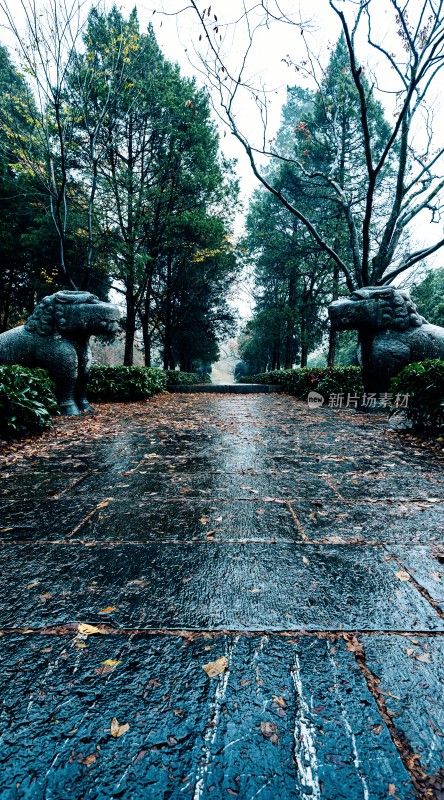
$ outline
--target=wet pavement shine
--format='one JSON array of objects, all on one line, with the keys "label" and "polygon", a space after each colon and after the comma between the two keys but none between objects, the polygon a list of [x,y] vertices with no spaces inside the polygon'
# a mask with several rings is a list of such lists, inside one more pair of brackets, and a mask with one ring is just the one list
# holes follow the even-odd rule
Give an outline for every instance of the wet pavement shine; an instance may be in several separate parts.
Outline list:
[{"label": "wet pavement shine", "polygon": [[415,798],[444,799],[444,475],[437,457],[388,429],[386,416],[327,408],[313,409],[286,395],[178,394],[136,404],[99,406],[93,418],[62,419],[43,437],[5,448],[0,458],[0,682],[2,694],[0,800],[152,800],[289,800]]}]

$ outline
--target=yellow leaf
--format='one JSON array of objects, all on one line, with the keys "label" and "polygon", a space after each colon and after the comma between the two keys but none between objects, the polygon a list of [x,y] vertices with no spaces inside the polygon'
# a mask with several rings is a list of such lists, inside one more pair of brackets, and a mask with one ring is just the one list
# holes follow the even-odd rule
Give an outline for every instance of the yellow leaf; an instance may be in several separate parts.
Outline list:
[{"label": "yellow leaf", "polygon": [[410,579],[410,575],[405,571],[402,570],[395,573],[395,574],[398,579],[403,582],[411,580]]},{"label": "yellow leaf", "polygon": [[145,454],[144,458],[159,458],[161,457],[157,454],[155,453],[151,453],[146,455]]},{"label": "yellow leaf", "polygon": [[128,723],[123,724],[121,725],[116,718],[112,718],[110,729],[111,735],[115,738],[119,738],[128,731],[130,727]]},{"label": "yellow leaf", "polygon": [[117,607],[111,606],[109,606],[105,608],[98,612],[100,614],[108,614],[112,612]]},{"label": "yellow leaf", "polygon": [[280,696],[273,695],[273,701],[283,708],[286,707],[286,703],[284,699]]},{"label": "yellow leaf", "polygon": [[110,501],[106,500],[101,502],[96,506],[97,509],[106,507],[107,505],[108,507],[109,502]]},{"label": "yellow leaf", "polygon": [[36,581],[32,583],[31,583],[26,586],[26,589],[31,589],[35,587],[40,584],[40,581]]},{"label": "yellow leaf", "polygon": [[96,627],[85,623],[79,623],[78,626],[78,633],[85,635],[89,635],[98,634],[102,633],[102,631]]},{"label": "yellow leaf", "polygon": [[101,663],[104,665],[107,666],[114,666],[114,667],[122,663],[121,660],[120,660],[109,659]]},{"label": "yellow leaf", "polygon": [[226,657],[222,655],[222,657],[213,662],[203,665],[203,669],[210,678],[215,677],[224,672],[228,667],[228,663]]}]

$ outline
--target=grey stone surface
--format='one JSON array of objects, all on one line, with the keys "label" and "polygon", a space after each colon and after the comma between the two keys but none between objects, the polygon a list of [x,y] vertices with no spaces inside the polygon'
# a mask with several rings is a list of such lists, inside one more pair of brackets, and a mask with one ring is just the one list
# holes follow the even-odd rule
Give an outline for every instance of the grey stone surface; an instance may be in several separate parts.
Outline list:
[{"label": "grey stone surface", "polygon": [[[400,800],[414,797],[411,782],[351,653],[347,653],[342,644],[302,637],[292,642],[265,636],[210,636],[191,641],[175,636],[156,635],[148,638],[115,636],[94,637],[48,636],[43,639],[7,635],[2,642],[2,670],[0,674],[4,713],[2,753],[9,753],[0,773],[1,798],[43,798],[87,800],[118,797],[132,799],[233,797],[296,800],[309,798],[386,800],[392,783]],[[225,655],[229,670],[214,679],[207,678],[202,666]],[[112,718],[129,728],[117,739],[110,734]]]},{"label": "grey stone surface", "polygon": [[408,292],[391,286],[367,287],[356,291],[347,299],[334,301],[329,308],[329,315],[335,330],[357,329],[359,333],[358,348],[358,358],[363,370],[364,384],[367,392],[388,392],[390,385],[390,378],[397,374],[407,364],[428,359],[444,359],[444,328],[430,324],[420,315]]},{"label": "grey stone surface", "polygon": [[[257,631],[310,630],[383,630],[444,631],[444,622],[409,581],[402,581],[395,575],[401,568],[387,559],[385,548],[326,545],[320,546],[278,543],[231,544],[208,542],[189,544],[160,543],[108,545],[88,542],[83,547],[77,543],[45,545],[41,544],[9,545],[0,549],[0,569],[2,576],[1,628],[36,628],[72,622],[98,623],[104,619],[119,628],[150,629],[154,628]],[[114,607],[110,614],[101,614],[107,607]],[[21,564],[19,581],[16,564]]]},{"label": "grey stone surface", "polygon": [[85,394],[91,362],[91,353],[88,342],[91,334],[112,335],[117,332],[120,313],[116,305],[99,301],[97,297],[87,292],[67,291],[61,291],[46,297],[37,305],[32,314],[24,325],[0,334],[0,364],[18,364],[29,367],[41,367],[46,369],[56,385],[56,392],[61,413],[78,415],[82,411],[91,410]]},{"label": "grey stone surface", "polygon": [[[324,408],[315,412],[293,398],[277,395],[172,395],[133,405],[99,406],[94,419],[63,418],[47,436],[6,451],[0,473],[0,687],[3,698],[0,800],[182,799],[299,800],[377,800],[388,797],[440,799],[444,791],[442,722],[443,556],[444,504],[441,499],[442,469],[435,455],[387,430],[385,417]],[[201,667],[225,655],[229,669],[210,679]],[[111,719],[130,725],[118,739],[110,735]],[[78,632],[79,622],[92,624],[100,633],[91,637]]]},{"label": "grey stone surface", "polygon": [[368,667],[380,681],[380,688],[383,693],[388,711],[392,714],[396,728],[410,745],[414,754],[418,756],[422,768],[433,775],[439,773],[443,766],[442,749],[442,740],[444,728],[444,643],[442,639],[428,636],[377,636],[371,637],[363,635],[362,640],[365,649],[366,661]]}]

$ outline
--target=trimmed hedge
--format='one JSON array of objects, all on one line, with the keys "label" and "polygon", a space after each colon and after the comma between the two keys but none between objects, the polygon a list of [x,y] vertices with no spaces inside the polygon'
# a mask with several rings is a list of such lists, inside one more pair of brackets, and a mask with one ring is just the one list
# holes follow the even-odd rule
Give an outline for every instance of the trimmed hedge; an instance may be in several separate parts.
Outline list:
[{"label": "trimmed hedge", "polygon": [[395,400],[396,395],[408,396],[407,407],[392,405],[391,415],[402,414],[412,425],[412,430],[416,433],[433,433],[444,431],[444,361],[430,359],[408,365],[395,377],[391,381],[391,391]]},{"label": "trimmed hedge", "polygon": [[164,372],[167,376],[167,384],[170,386],[186,385],[199,384],[211,383],[211,377],[208,375],[202,375],[195,373],[190,373],[174,370],[168,370]]},{"label": "trimmed hedge", "polygon": [[303,368],[284,370],[277,370],[252,376],[245,376],[240,379],[240,383],[258,383],[282,385],[285,391],[302,399],[306,399],[310,391],[315,391],[321,394],[327,399],[331,394],[360,395],[364,392],[361,367],[353,366],[341,367]]},{"label": "trimmed hedge", "polygon": [[95,401],[120,402],[141,400],[149,398],[158,393],[165,391],[167,383],[167,373],[160,369],[140,366],[120,366],[92,365],[88,386],[88,396],[90,400]]},{"label": "trimmed hedge", "polygon": [[2,365],[0,369],[0,438],[7,439],[17,438],[28,433],[39,433],[52,424],[52,417],[58,413],[57,401],[54,392],[54,385],[45,369],[32,369],[16,365]]}]

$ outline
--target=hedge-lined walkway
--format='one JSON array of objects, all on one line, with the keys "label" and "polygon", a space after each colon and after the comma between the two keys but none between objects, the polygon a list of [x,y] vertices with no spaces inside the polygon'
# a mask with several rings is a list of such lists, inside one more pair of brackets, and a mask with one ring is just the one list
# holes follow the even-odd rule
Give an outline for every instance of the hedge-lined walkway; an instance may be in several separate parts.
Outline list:
[{"label": "hedge-lined walkway", "polygon": [[128,798],[239,798],[243,800],[443,797],[444,666],[444,479],[435,456],[385,431],[386,417],[326,408],[313,410],[286,395],[179,395],[164,395],[145,403],[101,407],[94,418],[59,420],[48,435],[5,448],[1,462],[1,683],[3,700],[0,798]]}]

